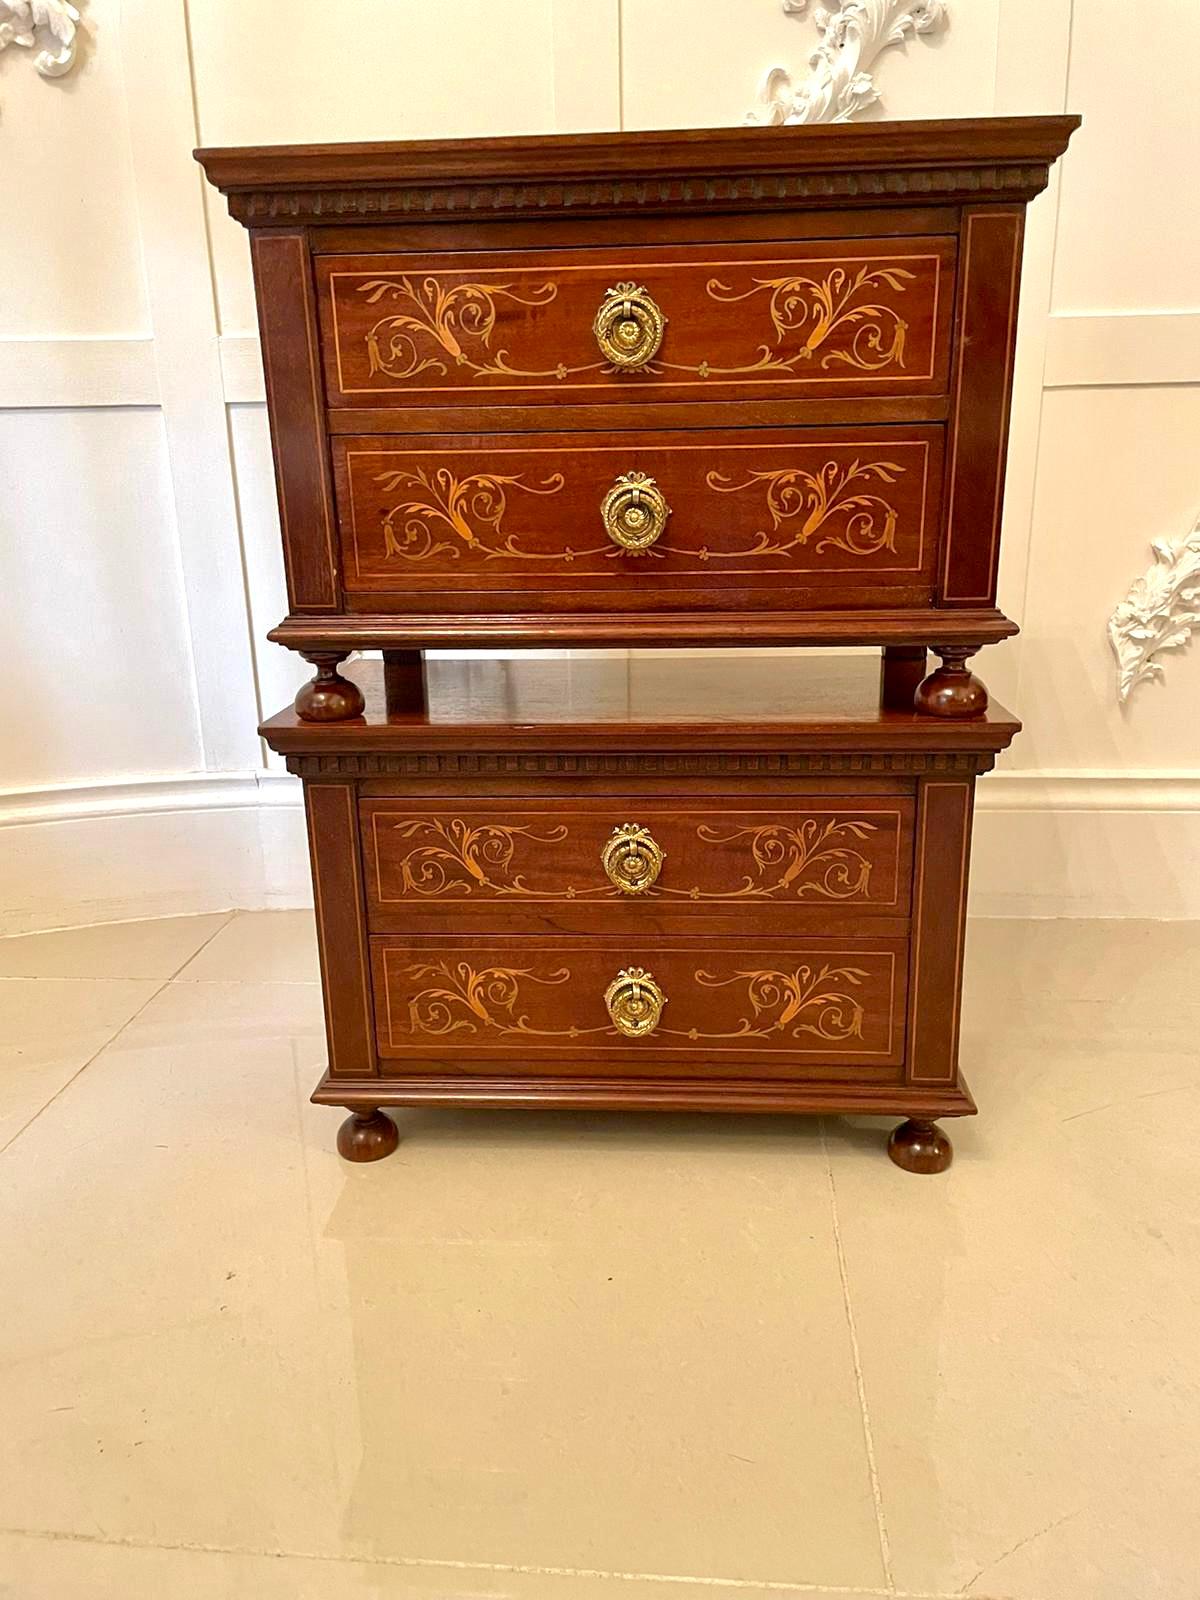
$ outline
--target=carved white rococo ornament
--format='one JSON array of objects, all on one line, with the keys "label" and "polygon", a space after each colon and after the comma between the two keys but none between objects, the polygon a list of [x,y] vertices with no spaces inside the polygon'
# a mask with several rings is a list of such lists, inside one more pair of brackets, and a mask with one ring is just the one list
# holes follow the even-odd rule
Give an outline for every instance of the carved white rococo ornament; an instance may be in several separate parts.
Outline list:
[{"label": "carved white rococo ornament", "polygon": [[1108,636],[1118,664],[1118,701],[1124,704],[1137,684],[1164,675],[1164,667],[1153,658],[1162,650],[1186,646],[1192,632],[1200,628],[1200,517],[1183,539],[1153,541],[1152,547],[1156,560],[1143,576],[1136,579],[1109,619]]},{"label": "carved white rococo ornament", "polygon": [[58,78],[69,72],[77,61],[80,12],[67,0],[0,0],[0,52],[12,44],[34,50],[33,65],[40,75],[47,78]]},{"label": "carved white rococo ornament", "polygon": [[[907,35],[931,32],[946,19],[947,0],[841,0],[837,9],[818,8],[813,15],[823,40],[809,58],[807,77],[798,82],[781,66],[769,71],[760,94],[768,110],[762,115],[751,113],[748,121],[777,124],[845,123],[880,97],[872,72],[877,58],[888,47],[902,43]],[[785,14],[799,17],[806,13],[809,0],[781,0]]]}]

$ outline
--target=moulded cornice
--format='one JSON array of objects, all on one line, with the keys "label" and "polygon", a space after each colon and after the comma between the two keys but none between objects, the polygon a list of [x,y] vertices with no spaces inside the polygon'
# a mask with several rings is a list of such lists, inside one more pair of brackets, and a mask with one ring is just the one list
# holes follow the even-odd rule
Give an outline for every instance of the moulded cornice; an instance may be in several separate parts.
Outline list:
[{"label": "moulded cornice", "polygon": [[331,223],[362,217],[416,220],[461,214],[505,218],[786,208],[795,204],[911,204],[915,197],[937,201],[1026,201],[1045,187],[1049,164],[1062,153],[1078,118],[1042,117],[747,128],[488,139],[466,147],[458,141],[197,150],[208,178],[227,195],[231,213],[249,227]]},{"label": "moulded cornice", "polygon": [[402,753],[348,752],[325,754],[287,754],[287,770],[306,778],[356,778],[382,776],[477,778],[483,777],[602,776],[635,777],[775,776],[849,774],[885,776],[910,776],[931,773],[969,775],[989,770],[994,758],[989,751],[976,750],[960,752],[929,751],[856,753],[847,751],[759,753],[743,752],[571,752],[441,751]]}]

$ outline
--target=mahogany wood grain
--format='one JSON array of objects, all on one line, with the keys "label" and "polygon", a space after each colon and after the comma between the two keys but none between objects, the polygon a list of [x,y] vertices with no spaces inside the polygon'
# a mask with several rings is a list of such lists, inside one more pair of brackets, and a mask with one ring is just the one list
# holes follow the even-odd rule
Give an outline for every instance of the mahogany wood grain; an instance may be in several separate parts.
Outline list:
[{"label": "mahogany wood grain", "polygon": [[952,1162],[953,1152],[951,1141],[940,1129],[928,1119],[908,1119],[895,1129],[889,1137],[888,1152],[894,1163],[908,1172],[922,1174],[935,1174],[946,1170]]},{"label": "mahogany wood grain", "polygon": [[384,1158],[398,1147],[399,1134],[395,1123],[376,1107],[370,1106],[356,1111],[341,1124],[337,1136],[337,1149],[343,1159],[356,1163],[368,1162]]},{"label": "mahogany wood grain", "polygon": [[946,606],[969,606],[993,603],[995,596],[1014,356],[1024,215],[1022,207],[971,207],[964,210],[960,285],[955,338],[956,361],[946,473],[944,565],[941,596]]},{"label": "mahogany wood grain", "polygon": [[293,612],[336,610],[339,596],[333,501],[324,436],[322,384],[315,305],[306,234],[301,232],[261,234],[250,239],[289,599]]},{"label": "mahogany wood grain", "polygon": [[676,214],[626,212],[620,216],[579,214],[555,207],[526,220],[495,220],[484,217],[415,217],[403,222],[368,221],[323,227],[314,244],[321,253],[336,254],[481,250],[520,250],[528,247],[649,244],[814,239],[848,239],[958,233],[959,205],[923,206],[911,203],[902,209],[859,207],[836,210],[804,206],[781,212],[750,210],[743,213],[696,208]]},{"label": "mahogany wood grain", "polygon": [[[436,804],[420,807],[409,797],[368,797],[360,803],[369,926],[375,931],[455,930],[466,914],[478,930],[545,931],[604,928],[630,932],[739,931],[750,920],[764,930],[853,931],[862,916],[907,919],[912,841],[912,799],[906,796],[840,798],[813,792],[800,804],[768,791],[699,802],[685,796],[576,797],[568,809],[548,798],[532,803],[527,799],[438,796]],[[626,819],[632,819],[662,856],[653,881],[632,893],[604,870],[603,852]]]},{"label": "mahogany wood grain", "polygon": [[[540,433],[549,426],[565,432],[631,432],[647,425],[646,402],[633,390],[621,396],[585,404],[559,403],[548,413],[546,407],[514,403],[505,406],[500,420],[489,407],[458,405],[347,406],[329,409],[326,420],[329,437],[371,434],[412,435],[501,431],[507,434]],[[924,396],[822,397],[818,398],[658,401],[653,406],[653,423],[659,429],[761,428],[944,423],[949,415],[949,393]]]},{"label": "mahogany wood grain", "polygon": [[913,698],[913,704],[917,711],[925,715],[938,717],[967,718],[982,715],[988,706],[988,692],[982,681],[966,668],[966,660],[972,654],[971,650],[940,645],[936,647],[941,664],[919,683]]},{"label": "mahogany wood grain", "polygon": [[698,647],[905,644],[980,646],[1014,636],[1018,626],[995,609],[956,612],[916,606],[865,610],[858,608],[784,615],[769,610],[732,612],[669,611],[604,613],[482,611],[450,616],[435,611],[383,613],[368,610],[341,616],[290,616],[267,634],[272,641],[303,652],[327,648],[346,654],[354,650],[382,650],[398,648],[463,649],[586,648],[590,649]]},{"label": "mahogany wood grain", "polygon": [[[907,942],[873,935],[850,939],[713,938],[641,939],[595,933],[582,937],[374,936],[371,941],[379,1057],[385,1075],[393,1060],[477,1074],[500,1062],[518,1062],[527,1073],[581,1070],[630,1076],[838,1077],[850,1065],[857,1080],[896,1081],[904,1055],[905,997],[908,974]],[[611,1019],[604,998],[609,985],[630,968],[647,974],[667,997],[659,1025],[644,1038],[624,1038]]]},{"label": "mahogany wood grain", "polygon": [[974,202],[987,190],[1026,201],[1046,186],[1049,165],[1061,155],[1080,120],[1073,115],[812,125],[803,128],[749,127],[607,134],[525,136],[484,139],[206,149],[195,152],[210,181],[229,197],[231,214],[254,227],[302,219],[320,227],[345,225],[345,221],[435,215],[495,218],[568,210],[574,215],[676,213],[693,209],[721,213],[795,209],[799,202],[814,208],[897,207],[949,200]]},{"label": "mahogany wood grain", "polygon": [[912,977],[910,992],[908,1078],[913,1084],[952,1084],[956,1077],[968,871],[974,785],[973,779],[924,778],[918,781],[916,839],[913,873]]},{"label": "mahogany wood grain", "polygon": [[[938,428],[844,429],[659,433],[439,436],[412,441],[394,437],[338,438],[333,447],[347,592],[371,596],[374,606],[408,608],[420,594],[443,615],[479,606],[481,596],[502,595],[505,609],[553,608],[584,596],[605,609],[678,607],[690,581],[696,607],[754,605],[787,611],[817,609],[839,596],[858,605],[894,605],[897,592],[931,602],[938,551],[942,432]],[[669,508],[664,530],[645,551],[624,551],[606,528],[601,508],[630,472],[648,477]]]},{"label": "mahogany wood grain", "polygon": [[[955,240],[939,236],[871,240],[653,246],[463,254],[319,255],[315,261],[326,367],[326,385],[331,404],[551,405],[626,400],[730,400],[746,395],[903,395],[944,393],[948,380]],[[646,291],[666,319],[660,350],[644,365],[625,370],[612,366],[597,343],[592,321],[617,282]]]},{"label": "mahogany wood grain", "polygon": [[308,782],[304,788],[313,879],[314,899],[331,1076],[363,1077],[375,1071],[376,1059],[365,911],[354,786],[344,781]]},{"label": "mahogany wood grain", "polygon": [[906,711],[913,709],[916,691],[927,673],[927,649],[923,646],[886,646],[881,653],[880,682],[880,704],[884,709]]},{"label": "mahogany wood grain", "polygon": [[388,714],[425,713],[428,708],[427,665],[424,652],[417,650],[391,650],[383,652],[383,669],[385,706]]},{"label": "mahogany wood grain", "polygon": [[370,1109],[379,1105],[528,1110],[630,1111],[759,1114],[793,1113],[834,1116],[863,1114],[932,1117],[975,1115],[978,1109],[962,1077],[952,1088],[933,1090],[905,1084],[769,1080],[749,1078],[696,1080],[599,1077],[576,1072],[560,1076],[529,1077],[498,1071],[484,1078],[428,1073],[409,1075],[398,1073],[360,1083],[323,1078],[311,1097],[314,1103]]},{"label": "mahogany wood grain", "polygon": [[338,671],[344,653],[336,651],[305,651],[305,657],[317,670],[314,678],[302,686],[295,696],[294,709],[300,720],[312,723],[341,722],[357,718],[363,710],[363,697],[357,685]]},{"label": "mahogany wood grain", "polygon": [[537,657],[510,661],[429,661],[427,710],[388,714],[379,662],[361,661],[351,669],[366,698],[363,718],[351,724],[308,725],[291,708],[266,721],[260,730],[273,749],[285,754],[350,754],[436,752],[626,752],[657,756],[674,751],[706,756],[719,752],[761,754],[765,771],[770,757],[795,752],[855,754],[888,756],[961,754],[973,769],[1012,741],[1021,724],[994,702],[983,717],[964,722],[879,707],[875,663],[865,660],[834,664],[802,659],[757,658],[740,663],[717,657],[649,661],[632,685],[625,662],[608,660],[574,662],[568,672],[562,661]]},{"label": "mahogany wood grain", "polygon": [[[314,660],[319,675],[261,732],[305,783],[330,1061],[313,1099],[351,1110],[337,1143],[346,1160],[378,1160],[397,1145],[394,1105],[897,1114],[890,1156],[907,1171],[943,1171],[952,1150],[932,1119],[975,1111],[956,1062],[973,785],[1020,728],[964,667],[972,653],[1017,631],[994,604],[1025,203],[1041,190],[1079,120],[1063,116],[197,151],[197,157],[250,231],[291,610],[270,637]],[[618,282],[644,287],[667,318],[659,347],[640,370],[611,370],[592,329],[597,306]],[[598,506],[620,473],[655,478],[671,510],[656,546],[640,558],[609,552]],[[648,829],[662,868],[644,894],[624,895],[605,874],[600,852],[618,824]],[[873,646],[883,662],[721,655],[648,659],[657,647]],[[632,648],[630,660],[432,660],[425,650],[571,649]],[[652,1014],[657,1026],[629,1039],[615,1023]]]}]

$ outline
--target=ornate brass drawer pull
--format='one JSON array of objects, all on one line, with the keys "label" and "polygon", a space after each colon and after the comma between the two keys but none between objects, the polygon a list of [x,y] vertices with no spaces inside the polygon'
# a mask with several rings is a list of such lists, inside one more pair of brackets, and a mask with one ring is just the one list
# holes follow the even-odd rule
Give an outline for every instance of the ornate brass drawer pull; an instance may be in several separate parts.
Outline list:
[{"label": "ornate brass drawer pull", "polygon": [[655,543],[664,531],[671,510],[653,479],[638,470],[621,475],[605,496],[601,506],[602,519],[607,534],[621,549],[638,555]]},{"label": "ornate brass drawer pull", "polygon": [[612,1021],[618,1032],[626,1037],[635,1039],[647,1036],[656,1029],[667,1000],[662,990],[647,970],[639,966],[621,970],[605,992],[605,1003]]},{"label": "ornate brass drawer pull", "polygon": [[638,895],[649,889],[658,879],[666,855],[646,828],[633,822],[616,826],[602,849],[601,864],[610,881],[625,895]]},{"label": "ornate brass drawer pull", "polygon": [[608,290],[594,320],[593,330],[602,354],[613,366],[623,370],[636,369],[651,361],[660,347],[667,320],[645,288],[630,282],[623,282]]}]

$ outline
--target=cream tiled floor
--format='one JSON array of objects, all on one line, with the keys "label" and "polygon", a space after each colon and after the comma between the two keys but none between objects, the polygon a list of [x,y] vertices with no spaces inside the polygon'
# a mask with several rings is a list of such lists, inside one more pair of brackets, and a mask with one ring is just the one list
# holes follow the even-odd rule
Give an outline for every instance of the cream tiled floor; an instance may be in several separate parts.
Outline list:
[{"label": "cream tiled floor", "polygon": [[308,1104],[324,1049],[310,917],[291,913],[178,919],[0,940],[0,1595],[7,1600],[358,1600],[362,1597],[673,1600],[704,1595],[966,1596],[979,1600],[1195,1600],[1200,1584],[1194,1464],[1200,1444],[1200,993],[1198,925],[985,922],[972,928],[963,1055],[983,1116],[955,1126],[957,1162],[942,1178],[909,1178],[883,1157],[884,1122],[400,1113],[401,1149],[378,1166],[344,1167],[332,1150],[338,1113]]}]

